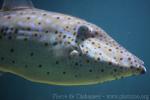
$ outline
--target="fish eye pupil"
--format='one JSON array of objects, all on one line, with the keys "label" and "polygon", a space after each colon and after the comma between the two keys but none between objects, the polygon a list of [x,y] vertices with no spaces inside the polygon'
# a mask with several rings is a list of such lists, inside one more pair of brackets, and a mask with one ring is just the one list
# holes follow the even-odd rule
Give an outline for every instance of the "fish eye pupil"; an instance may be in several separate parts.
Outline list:
[{"label": "fish eye pupil", "polygon": [[84,34],[88,32],[89,30],[89,28],[87,26],[83,25],[82,27],[81,25],[78,29],[78,32],[76,33],[80,34]]},{"label": "fish eye pupil", "polygon": [[77,37],[76,35],[77,40],[79,43],[83,41],[89,37],[90,30],[88,26],[84,25],[80,25],[82,26],[79,26],[77,32]]}]

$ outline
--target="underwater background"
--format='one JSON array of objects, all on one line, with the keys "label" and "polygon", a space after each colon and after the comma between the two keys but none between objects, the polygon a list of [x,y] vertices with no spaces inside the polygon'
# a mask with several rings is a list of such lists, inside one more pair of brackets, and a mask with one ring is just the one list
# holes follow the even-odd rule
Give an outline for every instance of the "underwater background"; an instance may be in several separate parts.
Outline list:
[{"label": "underwater background", "polygon": [[[150,0],[32,0],[34,5],[38,8],[43,9],[50,11],[63,13],[79,17],[95,24],[101,27],[111,36],[127,49],[131,52],[136,55],[140,58],[145,62],[145,66],[147,70],[147,73],[143,75],[135,76],[118,80],[113,81],[102,84],[83,86],[58,86],[34,83],[14,75],[5,73],[0,78],[0,100],[150,100],[150,72],[149,74],[150,66]],[[3,3],[0,1],[0,5]]]}]

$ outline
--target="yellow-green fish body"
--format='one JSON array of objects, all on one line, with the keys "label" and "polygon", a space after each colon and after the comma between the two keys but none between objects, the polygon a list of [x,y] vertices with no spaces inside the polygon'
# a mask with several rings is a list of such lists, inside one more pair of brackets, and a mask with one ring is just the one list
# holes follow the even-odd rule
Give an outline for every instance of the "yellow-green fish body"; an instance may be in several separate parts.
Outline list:
[{"label": "yellow-green fish body", "polygon": [[[2,12],[0,12],[0,71],[13,73],[26,79],[36,82],[51,84],[60,85],[83,85],[101,83],[112,80],[114,80],[133,75],[143,73],[146,71],[142,61],[122,47],[114,40],[104,31],[100,28],[93,24],[87,22],[87,21],[74,17],[58,13],[43,11],[45,10],[40,10],[33,7],[32,4],[26,1],[26,6],[18,5],[10,7],[10,0],[5,0],[5,4],[3,7]],[[16,0],[12,1],[16,3]]]}]

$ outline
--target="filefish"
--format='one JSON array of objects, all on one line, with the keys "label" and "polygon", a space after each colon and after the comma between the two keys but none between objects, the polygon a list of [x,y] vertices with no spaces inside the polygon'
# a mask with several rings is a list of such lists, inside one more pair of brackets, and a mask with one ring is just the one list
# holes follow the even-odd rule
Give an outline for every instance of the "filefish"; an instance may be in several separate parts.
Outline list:
[{"label": "filefish", "polygon": [[110,81],[115,80],[121,79],[125,77],[142,74],[146,72],[146,68],[144,66],[144,62],[134,55],[127,50],[118,43],[101,28],[97,26],[82,19],[68,15],[43,10],[35,8],[30,0],[4,0],[4,2],[0,14],[0,72],[10,73],[14,74],[30,81],[35,82],[53,85],[80,85],[99,84]]}]

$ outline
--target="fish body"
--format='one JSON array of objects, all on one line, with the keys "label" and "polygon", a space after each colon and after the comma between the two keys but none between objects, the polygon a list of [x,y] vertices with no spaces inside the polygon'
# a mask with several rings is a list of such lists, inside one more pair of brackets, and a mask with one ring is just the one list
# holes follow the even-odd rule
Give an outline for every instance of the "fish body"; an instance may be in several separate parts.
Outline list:
[{"label": "fish body", "polygon": [[31,6],[15,6],[14,10],[12,5],[10,10],[6,5],[3,10],[0,14],[0,71],[12,73],[19,76],[31,81],[42,83],[58,85],[84,85],[101,83],[126,77],[133,75],[137,75],[146,72],[143,61],[138,58],[129,52],[108,35],[106,32],[99,27],[82,19],[67,15],[53,12],[49,12],[44,10],[37,9]]}]

